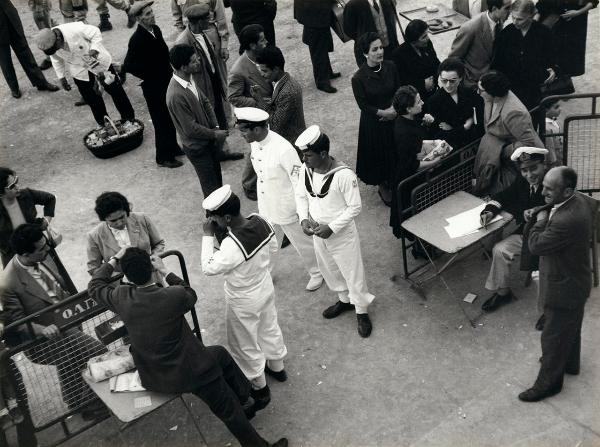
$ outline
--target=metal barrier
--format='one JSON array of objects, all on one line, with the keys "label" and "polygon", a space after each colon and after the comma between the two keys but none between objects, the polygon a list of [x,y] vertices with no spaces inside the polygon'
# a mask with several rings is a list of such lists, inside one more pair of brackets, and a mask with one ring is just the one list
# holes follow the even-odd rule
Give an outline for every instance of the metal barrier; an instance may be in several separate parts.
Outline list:
[{"label": "metal barrier", "polygon": [[[67,423],[69,418],[97,400],[96,396],[82,380],[81,371],[86,365],[89,358],[98,355],[123,344],[123,339],[119,338],[105,346],[99,341],[94,329],[100,324],[114,317],[114,313],[92,299],[85,290],[67,298],[60,302],[12,323],[6,327],[5,331],[24,330],[29,334],[30,340],[10,349],[10,371],[17,386],[17,393],[21,410],[29,411],[36,433],[59,423],[65,436],[53,445],[57,445],[86,430],[100,421],[95,420],[87,424],[80,424],[73,431]],[[54,320],[61,332],[60,338],[51,340],[34,336],[32,324],[41,315],[46,315],[54,312]],[[162,253],[159,257],[177,256],[183,278],[189,285],[189,279],[183,255],[177,251],[172,250]],[[190,310],[194,334],[202,341],[197,315],[194,308]],[[123,278],[123,274],[114,277],[116,282]]]}]

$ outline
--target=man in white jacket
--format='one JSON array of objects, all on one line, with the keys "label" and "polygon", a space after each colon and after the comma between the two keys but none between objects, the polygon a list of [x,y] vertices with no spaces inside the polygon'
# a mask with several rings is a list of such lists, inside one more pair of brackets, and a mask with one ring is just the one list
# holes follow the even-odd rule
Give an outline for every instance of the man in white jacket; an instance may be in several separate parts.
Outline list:
[{"label": "man in white jacket", "polygon": [[296,189],[297,210],[304,234],[313,236],[315,251],[320,270],[329,288],[338,293],[338,302],[326,309],[323,313],[324,318],[335,318],[345,311],[356,310],[359,336],[367,337],[371,334],[372,326],[368,313],[368,307],[375,297],[368,290],[366,283],[358,233],[354,220],[361,210],[361,200],[356,175],[352,170],[329,155],[329,138],[314,124],[304,131],[296,141],[296,146],[303,151],[304,163],[301,168]]}]

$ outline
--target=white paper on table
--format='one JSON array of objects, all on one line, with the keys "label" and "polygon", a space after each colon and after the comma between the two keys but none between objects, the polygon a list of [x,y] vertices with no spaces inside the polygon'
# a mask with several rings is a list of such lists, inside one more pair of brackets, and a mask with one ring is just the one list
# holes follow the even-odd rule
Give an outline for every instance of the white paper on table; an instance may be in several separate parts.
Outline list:
[{"label": "white paper on table", "polygon": [[137,369],[136,371],[121,374],[110,378],[109,385],[111,392],[132,392],[143,391],[146,389],[141,385],[141,380],[139,376]]},{"label": "white paper on table", "polygon": [[[445,219],[450,224],[444,228],[451,238],[456,238],[472,234],[483,228],[480,222],[480,215],[487,203],[482,203],[481,205],[453,216]],[[501,215],[496,215],[487,225],[502,219]]]},{"label": "white paper on table", "polygon": [[152,405],[151,397],[149,396],[144,396],[146,397],[142,397],[136,398],[134,400],[134,408],[138,409],[141,408],[147,407]]}]

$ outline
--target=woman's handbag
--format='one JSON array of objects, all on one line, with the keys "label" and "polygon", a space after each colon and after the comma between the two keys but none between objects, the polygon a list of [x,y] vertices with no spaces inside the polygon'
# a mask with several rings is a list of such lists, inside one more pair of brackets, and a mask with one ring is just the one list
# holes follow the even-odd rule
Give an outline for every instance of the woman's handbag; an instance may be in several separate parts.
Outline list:
[{"label": "woman's handbag", "polygon": [[556,77],[554,81],[548,84],[542,84],[541,89],[542,96],[546,97],[556,95],[565,95],[575,93],[575,89],[571,77],[567,75],[561,75]]},{"label": "woman's handbag", "polygon": [[98,158],[105,159],[114,157],[132,150],[140,146],[143,140],[143,136],[144,126],[142,122],[136,119],[124,122],[116,121],[113,122],[108,116],[105,116],[105,128],[94,130],[85,135],[83,140],[86,147],[92,154]]}]

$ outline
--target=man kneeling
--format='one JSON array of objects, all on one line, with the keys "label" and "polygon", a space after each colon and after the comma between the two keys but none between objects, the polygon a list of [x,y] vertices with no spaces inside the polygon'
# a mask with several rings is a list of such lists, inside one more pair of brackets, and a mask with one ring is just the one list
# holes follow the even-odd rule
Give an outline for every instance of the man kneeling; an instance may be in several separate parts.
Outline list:
[{"label": "man kneeling", "polygon": [[[146,252],[138,248],[131,247],[122,249],[95,272],[88,286],[90,296],[121,316],[130,335],[132,356],[138,369],[142,384],[148,390],[165,393],[193,393],[204,401],[218,418],[222,420],[242,446],[271,446],[258,434],[248,419],[254,416],[255,410],[250,394],[250,384],[226,349],[220,346],[205,346],[194,335],[185,319],[185,313],[192,309],[197,299],[196,292],[180,278],[167,270],[159,258],[151,258]],[[117,263],[130,281],[136,285],[112,285],[112,273]],[[163,288],[154,283],[152,273],[155,268],[165,278],[170,287]],[[272,445],[280,447],[287,446],[287,439],[283,438]]]}]

